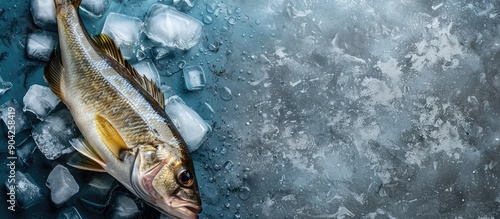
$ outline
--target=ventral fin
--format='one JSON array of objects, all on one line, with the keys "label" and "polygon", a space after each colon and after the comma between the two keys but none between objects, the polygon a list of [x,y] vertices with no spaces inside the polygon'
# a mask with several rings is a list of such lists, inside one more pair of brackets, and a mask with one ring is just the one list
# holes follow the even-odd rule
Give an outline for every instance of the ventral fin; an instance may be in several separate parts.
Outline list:
[{"label": "ventral fin", "polygon": [[[128,72],[124,73],[118,72],[127,78],[133,80],[147,92],[152,98],[155,101],[159,104],[163,110],[165,105],[164,99],[164,95],[155,83],[144,76],[142,76],[124,59],[118,46],[114,42],[112,38],[105,34],[99,34],[94,37],[94,41],[97,47],[104,53],[115,60],[124,67],[125,67]],[[127,76],[122,74],[128,74]]]},{"label": "ventral fin", "polygon": [[46,81],[54,94],[60,98],[64,103],[64,98],[62,92],[61,83],[64,76],[65,71],[57,54],[55,50],[52,54],[48,64],[45,66],[44,71],[44,77],[45,81]]},{"label": "ventral fin", "polygon": [[70,144],[82,155],[86,157],[91,160],[99,166],[103,167],[107,166],[105,162],[85,139],[80,138],[77,138],[70,140]]},{"label": "ventral fin", "polygon": [[71,166],[79,169],[92,171],[101,172],[106,172],[103,167],[93,160],[87,157],[82,155],[79,153],[75,153],[74,155],[70,157],[67,163],[67,164]]},{"label": "ventral fin", "polygon": [[108,148],[115,156],[118,159],[122,160],[124,156],[123,155],[122,153],[128,151],[129,149],[126,144],[125,142],[119,133],[109,121],[105,118],[98,114],[97,116],[96,114],[96,127],[101,139]]}]

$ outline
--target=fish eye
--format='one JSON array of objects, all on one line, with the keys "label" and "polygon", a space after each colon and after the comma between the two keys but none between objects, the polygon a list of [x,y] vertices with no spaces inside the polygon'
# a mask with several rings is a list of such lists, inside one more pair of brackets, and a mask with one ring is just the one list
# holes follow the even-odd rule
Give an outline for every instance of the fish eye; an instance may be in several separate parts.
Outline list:
[{"label": "fish eye", "polygon": [[177,175],[177,179],[182,185],[186,187],[190,187],[193,184],[194,180],[194,175],[189,171],[185,169],[181,169]]}]

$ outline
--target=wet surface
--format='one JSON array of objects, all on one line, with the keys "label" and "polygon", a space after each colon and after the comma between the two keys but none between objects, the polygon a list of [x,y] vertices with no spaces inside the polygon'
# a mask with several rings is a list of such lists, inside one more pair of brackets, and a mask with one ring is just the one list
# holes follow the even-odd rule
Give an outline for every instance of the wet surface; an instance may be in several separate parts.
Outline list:
[{"label": "wet surface", "polygon": [[[199,44],[186,51],[171,49],[160,59],[153,58],[163,50],[153,47],[143,33],[141,40],[146,56],[153,59],[163,83],[169,86],[213,128],[209,138],[193,154],[204,209],[199,218],[497,218],[500,203],[499,174],[500,131],[498,119],[500,80],[499,69],[500,39],[498,24],[500,4],[494,1],[330,1],[296,0],[250,1],[220,1],[198,0],[190,10],[188,6],[179,6],[184,12],[204,23]],[[42,76],[44,62],[25,58],[26,36],[39,28],[34,25],[27,1],[7,1],[1,10],[0,59],[1,77],[14,85],[0,99],[0,105],[14,98],[20,103],[32,83],[46,86]],[[19,165],[16,170],[29,174],[40,188],[44,200],[22,212],[11,213],[3,203],[0,212],[14,218],[52,218],[65,208],[74,206],[84,218],[102,218],[114,212],[111,206],[89,208],[80,200],[93,189],[86,187],[95,174],[68,167],[81,190],[60,208],[50,204],[50,190],[44,185],[48,175],[57,164],[65,164],[68,154],[50,162],[37,148],[30,165]],[[107,13],[116,12],[144,19],[149,6],[156,1],[137,1],[122,3],[112,1]],[[201,66],[205,75],[205,87],[197,91],[186,90],[182,71],[183,66]],[[99,19],[83,16],[84,24],[93,35],[101,31],[105,16]],[[142,218],[160,218],[159,214],[139,200],[135,200]],[[8,155],[6,127],[2,125],[0,159],[6,164]],[[126,188],[119,186],[103,194],[110,202],[127,193]],[[6,181],[9,169],[5,165],[1,170],[0,182]],[[19,144],[32,130],[15,134]],[[37,124],[36,117],[29,117]]]}]

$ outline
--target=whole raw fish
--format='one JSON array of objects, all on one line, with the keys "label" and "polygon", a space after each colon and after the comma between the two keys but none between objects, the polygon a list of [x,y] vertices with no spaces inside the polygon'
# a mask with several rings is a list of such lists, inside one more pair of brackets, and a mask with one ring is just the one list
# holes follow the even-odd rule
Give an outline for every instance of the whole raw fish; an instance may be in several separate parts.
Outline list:
[{"label": "whole raw fish", "polygon": [[146,78],[139,75],[123,58],[119,49],[108,35],[98,35],[92,38],[88,35],[79,18],[78,9],[81,0],[54,0],[55,4],[59,37],[60,55],[54,53],[45,69],[44,77],[52,90],[69,109],[85,139],[75,139],[70,142],[78,152],[67,162],[73,166],[88,170],[108,172],[132,192],[162,213],[177,218],[196,218],[201,209],[201,202],[192,161],[183,140],[164,111],[164,97],[155,84]]}]

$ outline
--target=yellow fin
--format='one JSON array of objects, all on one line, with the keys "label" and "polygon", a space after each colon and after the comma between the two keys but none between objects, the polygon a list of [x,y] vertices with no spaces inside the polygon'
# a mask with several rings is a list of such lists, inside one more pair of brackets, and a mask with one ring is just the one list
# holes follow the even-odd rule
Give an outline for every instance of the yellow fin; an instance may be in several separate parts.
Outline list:
[{"label": "yellow fin", "polygon": [[93,160],[80,154],[81,153],[75,153],[74,155],[70,157],[67,163],[67,164],[71,166],[79,169],[92,171],[101,172],[106,172],[102,166],[101,166]]},{"label": "yellow fin", "polygon": [[64,102],[61,86],[62,77],[63,77],[65,71],[63,66],[62,65],[60,60],[55,51],[52,54],[48,64],[45,66],[44,73],[44,78],[45,80],[48,84],[54,94],[60,98]]},{"label": "yellow fin", "polygon": [[148,79],[144,76],[141,76],[123,57],[119,48],[109,36],[105,34],[99,34],[93,37],[95,44],[103,53],[107,54],[108,57],[112,58],[124,67],[125,67],[128,73],[124,73],[120,70],[119,73],[130,81],[134,80],[137,84],[143,88],[145,92],[151,96],[152,100],[157,102],[163,110],[165,105],[164,99],[164,95],[161,91],[153,81]]},{"label": "yellow fin", "polygon": [[121,136],[111,123],[106,119],[100,115],[98,115],[100,114],[96,115],[96,127],[99,134],[101,138],[104,143],[108,148],[116,157],[116,158],[121,160],[123,158],[122,153],[122,152],[127,151],[130,149],[127,147],[125,142]]}]

